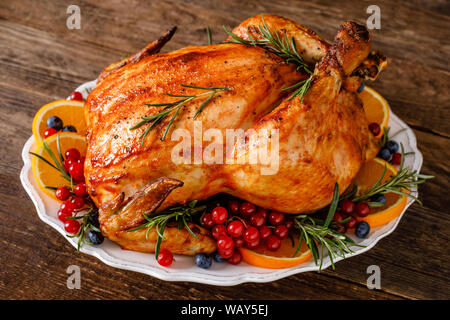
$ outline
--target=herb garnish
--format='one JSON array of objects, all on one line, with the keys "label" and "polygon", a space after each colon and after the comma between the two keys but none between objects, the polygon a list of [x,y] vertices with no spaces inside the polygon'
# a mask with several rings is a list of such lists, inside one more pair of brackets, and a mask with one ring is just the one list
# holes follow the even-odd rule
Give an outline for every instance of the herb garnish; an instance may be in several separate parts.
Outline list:
[{"label": "herb garnish", "polygon": [[78,237],[77,248],[78,251],[80,251],[81,246],[83,242],[90,245],[94,244],[87,239],[87,235],[89,230],[93,230],[100,233],[101,232],[99,228],[92,223],[92,222],[94,218],[92,215],[96,212],[95,211],[94,207],[91,207],[87,213],[81,216],[78,216],[66,217],[66,219],[71,220],[75,220],[82,219],[79,230],[76,234],[72,235],[66,235],[71,238]]},{"label": "herb garnish", "polygon": [[148,106],[159,107],[163,107],[163,109],[157,114],[146,117],[142,117],[142,120],[134,126],[129,129],[134,130],[149,122],[151,124],[144,132],[141,136],[143,145],[145,139],[149,131],[159,123],[171,113],[174,111],[171,119],[166,127],[163,135],[159,140],[164,141],[167,134],[180,109],[188,102],[201,97],[208,96],[195,113],[193,118],[195,119],[197,116],[216,94],[219,91],[231,90],[231,88],[225,87],[203,87],[181,84],[182,87],[202,90],[206,90],[206,92],[193,95],[180,95],[165,93],[167,96],[183,98],[174,102],[153,104],[143,103]]},{"label": "herb garnish", "polygon": [[[40,155],[33,152],[28,152],[32,155],[38,158],[46,163],[58,171],[62,177],[70,183],[69,190],[73,192],[73,182],[71,177],[68,173],[64,168],[63,164],[64,160],[63,156],[61,152],[60,143],[60,137],[57,133],[57,145],[58,159],[50,148],[44,138],[43,145],[44,149],[53,161],[55,163],[53,164],[49,161]],[[44,186],[48,189],[56,190],[58,188],[51,186]]]},{"label": "herb garnish", "polygon": [[188,205],[183,205],[171,207],[155,215],[151,215],[144,213],[142,215],[147,222],[133,229],[127,230],[127,232],[131,232],[146,228],[147,228],[146,237],[147,241],[150,230],[151,231],[156,225],[157,239],[155,250],[155,257],[157,260],[162,240],[166,238],[163,235],[168,222],[172,220],[178,222],[178,228],[179,230],[185,227],[190,234],[197,239],[198,239],[197,235],[192,231],[188,224],[188,223],[192,221],[192,215],[206,211],[206,205],[195,207],[199,201],[195,200],[188,203]]},{"label": "herb garnish", "polygon": [[311,84],[313,76],[313,71],[300,55],[297,51],[294,37],[288,38],[286,31],[280,32],[279,31],[271,32],[265,22],[263,14],[261,14],[263,25],[259,25],[253,30],[260,38],[256,39],[250,34],[250,30],[246,30],[249,40],[246,40],[231,32],[224,25],[223,27],[226,33],[231,37],[230,41],[232,42],[246,45],[262,47],[279,56],[289,63],[293,63],[297,65],[297,70],[303,70],[311,76],[308,79],[300,81],[292,86],[282,89],[285,90],[289,90],[298,87],[288,99],[288,101],[297,96],[302,101]]},{"label": "herb garnish", "polygon": [[353,253],[349,246],[355,246],[364,247],[356,243],[349,237],[335,230],[336,227],[347,222],[350,218],[345,219],[338,222],[332,222],[335,213],[339,202],[339,187],[336,182],[334,190],[333,197],[325,221],[305,215],[299,215],[294,217],[295,227],[300,233],[298,245],[292,257],[295,257],[304,240],[311,251],[316,265],[319,265],[319,273],[321,270],[324,257],[324,250],[326,249],[331,262],[332,267],[334,270],[334,259],[338,256],[345,257],[345,254]]},{"label": "herb garnish", "polygon": [[[354,197],[351,201],[357,202],[369,199],[377,194],[394,193],[412,198],[421,205],[423,204],[419,199],[410,193],[415,190],[419,184],[423,183],[430,179],[434,178],[434,176],[428,175],[420,174],[415,170],[412,171],[408,168],[403,168],[405,155],[403,144],[400,143],[402,158],[400,167],[396,175],[391,177],[392,178],[382,183],[381,182],[387,173],[387,165],[385,165],[382,175],[377,180],[364,194]],[[370,202],[372,207],[377,206],[374,202]],[[384,133],[387,137],[388,130]]]},{"label": "herb garnish", "polygon": [[212,45],[212,35],[211,30],[208,26],[206,29],[206,31],[208,39],[208,45]]}]

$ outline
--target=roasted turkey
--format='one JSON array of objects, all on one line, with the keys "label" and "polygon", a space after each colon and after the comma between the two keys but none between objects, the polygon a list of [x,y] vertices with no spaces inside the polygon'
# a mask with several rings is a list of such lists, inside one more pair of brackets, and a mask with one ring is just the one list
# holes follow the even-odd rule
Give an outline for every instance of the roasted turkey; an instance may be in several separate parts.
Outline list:
[{"label": "roasted turkey", "polygon": [[[221,44],[188,47],[167,53],[158,53],[176,30],[171,30],[136,54],[106,68],[98,78],[96,88],[90,93],[85,105],[85,116],[88,128],[85,173],[89,194],[99,209],[102,234],[127,249],[148,252],[154,252],[157,235],[154,229],[149,234],[149,240],[145,236],[146,230],[127,232],[143,223],[142,212],[152,213],[175,204],[183,204],[193,200],[203,200],[219,193],[226,193],[251,202],[267,209],[290,213],[312,212],[328,205],[332,198],[334,186],[337,181],[342,192],[348,187],[363,163],[376,155],[376,142],[370,133],[361,102],[355,92],[364,79],[375,79],[386,64],[386,58],[370,49],[369,33],[366,28],[353,22],[342,23],[332,45],[326,42],[309,29],[293,21],[273,15],[264,15],[265,23],[271,31],[294,39],[298,52],[314,73],[309,89],[303,99],[289,98],[293,90],[283,90],[309,77],[308,73],[265,48],[234,43],[228,40]],[[261,172],[265,164],[238,160],[248,158],[255,145],[268,142],[263,139],[250,140],[245,134],[237,136],[233,150],[226,151],[225,139],[205,142],[200,146],[191,145],[188,163],[174,163],[172,152],[181,141],[171,136],[177,129],[184,129],[194,137],[195,123],[200,123],[202,132],[215,128],[216,135],[225,137],[227,129],[253,129],[258,132],[276,132],[278,136],[278,164],[269,174]],[[170,102],[180,98],[166,95],[191,95],[200,93],[198,89],[181,86],[224,87],[230,89],[218,92],[207,104],[194,120],[195,113],[207,97],[193,100],[181,108],[165,139],[161,139],[172,117],[166,117],[142,138],[147,126],[131,129],[145,117],[161,112],[161,107],[145,105]],[[198,239],[194,238],[187,230],[174,227],[166,228],[161,246],[179,254],[194,254],[200,252],[213,252],[216,248],[215,242],[203,227],[190,224]],[[230,156],[237,160],[233,163],[195,163],[192,159],[198,152],[202,153],[213,143],[223,145],[224,159]],[[263,23],[260,15],[244,21],[232,31],[243,39],[258,38],[257,26]]]}]

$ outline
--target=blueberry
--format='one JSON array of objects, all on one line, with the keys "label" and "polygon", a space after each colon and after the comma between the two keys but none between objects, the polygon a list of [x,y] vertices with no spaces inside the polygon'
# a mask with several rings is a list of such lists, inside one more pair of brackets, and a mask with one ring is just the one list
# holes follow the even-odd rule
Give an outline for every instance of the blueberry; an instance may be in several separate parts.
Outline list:
[{"label": "blueberry", "polygon": [[77,132],[76,128],[75,127],[71,125],[69,125],[65,126],[62,130],[64,132]]},{"label": "blueberry", "polygon": [[382,194],[378,194],[374,195],[371,199],[371,202],[376,202],[384,204],[386,204],[386,199],[384,195]]},{"label": "blueberry", "polygon": [[94,211],[96,212],[91,212],[88,219],[88,222],[92,225],[98,228],[99,228],[100,224],[99,223],[98,216],[98,212]]},{"label": "blueberry", "polygon": [[365,86],[364,82],[361,82],[361,84],[359,88],[357,89],[357,93],[358,93],[362,92]]},{"label": "blueberry", "polygon": [[386,161],[389,161],[391,157],[391,153],[390,153],[389,149],[385,148],[382,148],[378,154],[378,158],[379,157]]},{"label": "blueberry", "polygon": [[97,245],[101,244],[104,240],[104,236],[99,232],[92,230],[90,230],[88,234],[89,241],[95,245]]},{"label": "blueberry", "polygon": [[370,231],[370,227],[368,223],[364,221],[362,221],[358,223],[355,228],[355,235],[359,238],[366,238]]},{"label": "blueberry", "polygon": [[213,257],[215,261],[221,263],[221,262],[225,262],[227,260],[221,256],[220,255],[218,252],[214,252],[216,253],[213,253]]},{"label": "blueberry", "polygon": [[195,255],[195,262],[197,266],[204,269],[208,269],[212,264],[212,259],[209,255],[202,253],[200,253]]},{"label": "blueberry", "polygon": [[52,128],[58,131],[62,129],[63,128],[63,124],[62,120],[58,117],[57,116],[53,116],[49,118],[48,118],[46,123],[48,128]]},{"label": "blueberry", "polygon": [[389,142],[388,140],[385,146],[390,152],[391,154],[395,153],[399,151],[399,145],[396,141],[390,140]]}]

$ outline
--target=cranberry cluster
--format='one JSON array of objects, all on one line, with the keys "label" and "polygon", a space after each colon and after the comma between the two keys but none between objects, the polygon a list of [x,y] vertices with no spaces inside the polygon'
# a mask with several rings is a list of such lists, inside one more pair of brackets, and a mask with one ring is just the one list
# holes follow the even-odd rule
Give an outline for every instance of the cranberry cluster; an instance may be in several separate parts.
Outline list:
[{"label": "cranberry cluster", "polygon": [[211,230],[211,234],[217,242],[218,254],[232,264],[237,264],[241,262],[241,255],[237,248],[244,247],[253,250],[261,246],[265,246],[269,251],[276,251],[280,248],[282,240],[288,237],[290,229],[294,228],[294,221],[287,217],[282,213],[274,211],[269,212],[265,209],[257,207],[252,203],[235,199],[228,200],[228,209],[222,206],[217,206],[209,213],[205,213],[201,218],[201,224],[205,227]]}]

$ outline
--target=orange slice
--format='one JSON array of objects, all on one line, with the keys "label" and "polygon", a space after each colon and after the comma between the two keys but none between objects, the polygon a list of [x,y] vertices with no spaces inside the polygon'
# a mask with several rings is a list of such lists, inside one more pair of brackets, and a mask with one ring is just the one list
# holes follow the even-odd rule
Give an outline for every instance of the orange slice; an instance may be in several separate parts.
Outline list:
[{"label": "orange slice", "polygon": [[78,134],[85,135],[86,129],[86,124],[84,118],[84,101],[66,100],[58,100],[43,106],[35,115],[32,126],[33,134],[37,144],[41,143],[44,138],[44,133],[47,128],[47,119],[52,116],[58,116],[63,122],[63,126],[71,125],[75,127]]},{"label": "orange slice", "polygon": [[[41,159],[36,156],[32,155],[32,171],[40,189],[53,198],[56,199],[54,191],[46,188],[46,186],[53,187],[58,187],[70,185],[71,182],[62,177],[59,171]],[[56,159],[62,166],[57,149],[57,137],[60,136],[60,147],[62,155],[70,148],[75,148],[79,150],[82,156],[84,156],[86,152],[86,144],[84,136],[82,136],[76,133],[68,132],[64,132],[62,133],[53,135],[45,140],[45,141],[53,153]],[[55,166],[55,161],[44,148],[44,140],[36,149],[35,153],[48,161]]]},{"label": "orange slice", "polygon": [[281,241],[281,247],[275,252],[267,250],[265,246],[261,246],[254,250],[243,248],[239,248],[243,260],[248,264],[264,268],[275,269],[287,268],[296,266],[307,261],[312,257],[312,253],[307,246],[305,241],[303,240],[300,248],[295,257],[292,257],[298,245],[299,236],[294,236],[294,245],[292,244],[292,240],[288,238]]},{"label": "orange slice", "polygon": [[[375,123],[379,124],[380,128],[384,129],[387,127],[389,119],[389,106],[386,100],[377,92],[373,89],[369,87],[365,86],[363,91],[357,95],[362,100],[365,113],[369,123]],[[381,130],[377,138],[381,138],[384,130]]]},{"label": "orange slice", "polygon": [[[407,201],[407,197],[394,193],[386,193],[384,195],[386,199],[386,204],[382,207],[372,207],[370,213],[367,217],[355,217],[359,221],[365,221],[369,224],[371,228],[377,227],[385,224],[399,216],[405,208]],[[378,179],[383,173],[385,165],[387,169],[384,178],[380,181],[382,183],[388,180],[393,176],[397,174],[397,169],[387,162],[379,158],[374,158],[374,159],[364,164],[358,173],[354,181],[357,187],[357,195],[362,194],[368,190]]]}]

